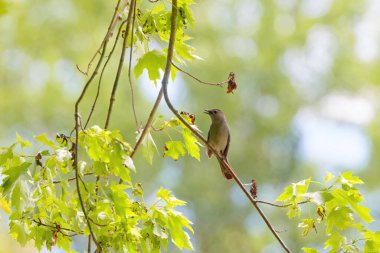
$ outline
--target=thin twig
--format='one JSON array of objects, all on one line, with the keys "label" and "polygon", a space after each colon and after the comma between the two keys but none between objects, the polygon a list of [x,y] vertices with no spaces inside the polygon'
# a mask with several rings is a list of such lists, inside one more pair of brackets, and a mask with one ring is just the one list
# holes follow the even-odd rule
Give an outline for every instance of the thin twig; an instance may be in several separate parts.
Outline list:
[{"label": "thin twig", "polygon": [[98,226],[104,227],[108,227],[110,225],[108,224],[100,224],[96,222],[92,219],[90,217],[90,221],[94,224]]},{"label": "thin twig", "polygon": [[[87,66],[87,70],[86,71],[82,71],[79,67],[80,66],[76,65],[77,69],[83,74],[87,76],[92,64],[96,57],[104,46],[104,45],[109,39],[112,36],[114,27],[119,19],[119,17],[116,17],[116,14],[118,9],[120,5],[120,1],[122,0],[118,0],[117,4],[115,8],[114,12],[107,30],[107,32],[101,44],[93,56],[90,60]],[[121,11],[122,12],[125,7],[123,4],[124,8],[123,7]],[[127,1],[128,0],[124,1],[127,2]]]},{"label": "thin twig", "polygon": [[112,57],[113,54],[117,44],[123,26],[127,20],[124,20],[120,25],[115,41],[111,50],[104,65],[103,66],[99,79],[98,83],[97,92],[93,103],[88,117],[85,124],[84,128],[86,128],[93,113],[99,96],[100,94],[100,88],[103,75],[103,74],[108,63]]},{"label": "thin twig", "polygon": [[[259,200],[255,200],[255,202],[260,204],[264,204],[276,207],[285,208],[290,206],[293,204],[284,204],[286,205],[277,204],[265,201]],[[306,200],[304,201],[302,201],[295,204],[299,205],[309,203],[310,203],[310,200]]]},{"label": "thin twig", "polygon": [[35,219],[31,220],[39,226],[43,226],[57,230],[62,230],[74,233],[75,234],[68,235],[70,234],[65,234],[60,231],[63,235],[71,237],[76,235],[83,234],[83,232],[79,232],[79,233],[71,229],[65,228],[60,226],[56,224],[54,225],[56,226],[46,224],[44,223],[39,219],[37,220]]},{"label": "thin twig", "polygon": [[122,50],[118,67],[110,98],[110,101],[106,120],[104,129],[107,129],[109,125],[110,120],[115,99],[115,96],[119,81],[124,61],[126,48],[127,44],[127,40],[130,28],[132,15],[134,9],[136,4],[136,0],[132,0],[131,2],[129,11],[127,19],[126,28],[124,36],[124,40],[122,46]]},{"label": "thin twig", "polygon": [[91,235],[89,235],[88,238],[88,244],[87,249],[88,247],[88,252],[91,252]]},{"label": "thin twig", "polygon": [[224,83],[225,84],[228,83],[228,80],[222,82],[216,83],[207,82],[202,80],[198,78],[186,71],[182,69],[175,64],[174,63],[172,60],[171,63],[175,68],[192,78],[200,83],[213,86],[218,86],[222,87]]},{"label": "thin twig", "polygon": [[290,250],[282,240],[277,233],[263,212],[259,207],[255,201],[255,200],[245,188],[242,182],[237,176],[232,168],[226,161],[226,160],[221,158],[219,153],[213,148],[209,145],[205,138],[184,119],[181,116],[172,104],[168,95],[167,88],[168,80],[170,73],[172,59],[175,39],[176,24],[177,8],[177,0],[172,0],[171,30],[168,49],[167,56],[167,61],[162,82],[162,87],[164,91],[164,96],[166,103],[169,108],[185,126],[195,134],[213,153],[217,158],[222,165],[230,172],[236,182],[258,212],[268,227],[279,242],[286,252],[291,252]]},{"label": "thin twig", "polygon": [[80,175],[79,174],[79,178],[86,192],[89,193],[88,189],[87,188],[85,183]]},{"label": "thin twig", "polygon": [[135,145],[132,152],[130,157],[133,158],[133,157],[141,144],[143,141],[146,135],[149,131],[151,127],[153,120],[159,105],[162,99],[163,95],[163,89],[162,86],[158,94],[155,102],[150,113],[144,128],[143,129],[140,136]]},{"label": "thin twig", "polygon": [[132,21],[132,22],[131,43],[129,59],[128,74],[128,78],[130,86],[131,92],[131,98],[132,108],[136,126],[138,129],[138,121],[136,112],[135,107],[135,102],[133,85],[131,75],[132,56],[133,50],[134,31],[135,22],[136,8],[136,4],[134,7]]},{"label": "thin twig", "polygon": [[123,5],[122,3],[118,16],[117,14],[117,18],[114,21],[114,22],[111,27],[111,29],[109,33],[109,36],[112,37],[113,35],[113,31],[114,31],[118,21],[121,20],[122,20],[122,15],[129,1],[130,0],[124,0]]},{"label": "thin twig", "polygon": [[76,140],[74,156],[74,160],[75,178],[77,193],[82,210],[89,229],[91,237],[94,242],[99,250],[101,251],[101,247],[94,235],[91,224],[90,223],[84,204],[81,193],[79,182],[79,177],[78,158],[78,149],[79,131],[78,112],[77,114],[78,108],[78,104],[79,106],[78,100],[76,104],[76,115],[75,113],[76,119]]},{"label": "thin twig", "polygon": [[[54,179],[53,184],[58,184],[62,182],[62,181],[66,181],[64,180],[55,180]],[[83,176],[94,175],[92,174],[94,173],[91,172],[83,174]],[[67,181],[71,181],[75,180],[75,177],[70,178],[66,179]]]},{"label": "thin twig", "polygon": [[[152,125],[153,120],[159,105],[162,99],[163,95],[163,89],[162,86],[158,94],[155,102],[152,108],[149,116],[145,125],[145,126],[142,131],[139,138],[136,143],[131,153],[130,157],[133,158],[136,153],[136,152],[142,143],[146,135],[149,131]],[[119,184],[123,183],[123,181],[120,177]]]},{"label": "thin twig", "polygon": [[108,42],[107,39],[104,43],[101,55],[97,64],[94,71],[89,79],[86,83],[80,95],[75,104],[75,138],[74,153],[73,151],[74,157],[74,162],[75,178],[78,198],[88,226],[92,238],[98,249],[101,250],[101,247],[97,241],[94,234],[86,212],[85,208],[81,194],[79,183],[79,179],[78,158],[78,152],[79,128],[81,124],[80,122],[79,105],[83,98],[86,93],[89,86],[92,82],[98,71],[104,58]]}]

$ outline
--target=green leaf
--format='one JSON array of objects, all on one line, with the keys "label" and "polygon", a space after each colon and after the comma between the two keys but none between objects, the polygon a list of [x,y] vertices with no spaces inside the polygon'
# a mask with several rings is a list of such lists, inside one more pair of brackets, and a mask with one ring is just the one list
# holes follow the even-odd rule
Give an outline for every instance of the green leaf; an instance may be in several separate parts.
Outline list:
[{"label": "green leaf", "polygon": [[13,188],[17,180],[23,175],[24,175],[31,164],[30,162],[25,162],[20,165],[13,167],[5,171],[3,171],[3,174],[7,176],[3,179],[3,182],[1,186],[3,189],[3,193],[5,197],[9,196],[10,191],[14,189]]},{"label": "green leaf", "polygon": [[330,172],[328,170],[324,179],[326,182],[327,182],[334,178],[335,176]]},{"label": "green leaf", "polygon": [[35,225],[36,226],[32,227],[32,235],[34,239],[35,243],[35,247],[40,251],[44,245],[46,241],[50,241],[52,237],[52,232],[47,227]]},{"label": "green leaf", "polygon": [[16,131],[16,135],[17,141],[21,146],[22,148],[25,147],[31,147],[32,145],[29,141],[25,140],[22,140],[22,139],[18,133]]},{"label": "green leaf", "polygon": [[358,205],[358,202],[360,202],[363,200],[361,196],[358,192],[357,190],[352,190],[346,191],[342,189],[336,188],[335,187],[332,191],[332,195],[343,205],[349,204],[358,214],[361,218],[361,219],[367,223],[370,223],[374,221],[373,217],[369,214],[370,210],[369,208],[362,206]]},{"label": "green leaf", "polygon": [[43,134],[33,137],[38,141],[50,147],[55,150],[59,148],[58,147],[53,141],[49,140],[46,134],[47,133],[43,133]]},{"label": "green leaf", "polygon": [[294,186],[290,185],[286,187],[285,188],[282,194],[278,197],[277,198],[275,201],[280,201],[285,202],[290,200],[293,196],[293,187]]},{"label": "green leaf", "polygon": [[137,79],[140,76],[145,68],[148,72],[149,79],[156,82],[156,80],[160,78],[160,74],[159,70],[161,69],[164,70],[165,68],[166,62],[166,58],[165,54],[161,51],[155,50],[153,50],[148,52],[138,59],[137,64],[136,64],[134,69],[134,73]]},{"label": "green leaf", "polygon": [[11,145],[9,148],[2,148],[0,155],[0,166],[4,166],[2,165],[8,161],[8,160],[13,158],[13,149],[16,144]]},{"label": "green leaf", "polygon": [[164,228],[158,224],[154,223],[153,234],[162,239],[167,239],[168,237],[168,235]]},{"label": "green leaf", "polygon": [[304,229],[303,232],[303,236],[305,236],[309,233],[310,229],[315,228],[315,224],[313,219],[302,219],[302,223],[301,223],[297,226],[300,227]]},{"label": "green leaf", "polygon": [[30,232],[26,224],[26,223],[19,221],[12,221],[9,226],[10,228],[10,235],[20,243],[20,245],[25,246],[29,238],[29,234]]},{"label": "green leaf", "polygon": [[284,191],[275,201],[289,202],[290,201],[300,201],[304,196],[304,195],[307,191],[311,179],[309,177],[308,179],[300,181],[296,183],[292,183],[292,185],[287,186],[284,190]]},{"label": "green leaf", "polygon": [[186,152],[185,151],[184,144],[180,141],[167,141],[165,145],[164,157],[171,157],[174,161],[178,160],[179,156],[184,156]]},{"label": "green leaf", "polygon": [[11,201],[12,206],[15,207],[16,211],[20,212],[24,211],[24,208],[29,205],[31,200],[30,200],[28,195],[29,191],[29,188],[27,184],[26,180],[18,180],[15,184],[14,188],[12,192]]},{"label": "green leaf", "polygon": [[162,199],[166,201],[167,200],[169,200],[170,196],[170,191],[161,187],[160,188],[157,192],[156,195],[157,198]]},{"label": "green leaf", "polygon": [[364,253],[367,253],[380,252],[380,231],[374,232],[370,231],[366,231],[364,236],[366,240],[365,243],[364,249]]},{"label": "green leaf", "polygon": [[[157,148],[152,136],[150,135],[152,134],[148,133],[142,142],[142,153],[144,158],[152,165],[154,154],[157,150]],[[138,139],[141,133],[137,136]]]},{"label": "green leaf", "polygon": [[202,58],[194,54],[195,50],[196,49],[191,46],[186,44],[186,43],[177,41],[175,45],[175,50],[178,56],[185,60],[193,60],[195,59],[202,60]]},{"label": "green leaf", "polygon": [[185,144],[188,154],[193,157],[199,161],[200,161],[200,153],[199,144],[197,140],[192,134],[192,133],[188,128],[184,128],[182,132],[182,134]]},{"label": "green leaf", "polygon": [[188,5],[190,5],[194,3],[194,0],[179,0],[178,3],[179,6]]},{"label": "green leaf", "polygon": [[374,221],[373,217],[370,215],[370,211],[372,211],[367,207],[359,205],[355,205],[357,206],[353,206],[354,209],[358,214],[361,218],[361,219],[367,223],[370,223]]},{"label": "green leaf", "polygon": [[189,24],[191,28],[194,28],[194,19],[192,11],[186,4],[183,4],[179,9],[179,16],[182,20],[183,25],[185,25]]},{"label": "green leaf", "polygon": [[347,172],[342,173],[340,177],[341,177],[340,181],[343,183],[345,183],[351,186],[357,184],[363,184],[364,182],[358,177],[352,175],[352,172],[349,171]]},{"label": "green leaf", "polygon": [[62,235],[63,234],[59,233],[57,235],[57,246],[65,250],[65,252],[69,252],[70,251],[70,247],[71,241],[70,237]]},{"label": "green leaf", "polygon": [[169,230],[170,228],[170,233],[172,240],[176,246],[180,249],[184,248],[187,249],[193,249],[193,247],[190,241],[190,238],[188,234],[183,230],[183,226],[191,228],[187,219],[183,217],[180,213],[176,212],[170,212],[167,214],[169,214],[167,223]]},{"label": "green leaf", "polygon": [[302,250],[306,253],[319,253],[319,251],[317,251],[317,250],[313,248],[309,248],[303,247]]},{"label": "green leaf", "polygon": [[327,202],[329,203],[326,203],[327,214],[326,219],[326,233],[328,234],[332,231],[334,227],[341,230],[344,230],[349,227],[354,227],[355,223],[352,217],[352,211],[350,208],[343,206],[334,207],[331,211],[330,206],[332,202]]},{"label": "green leaf", "polygon": [[331,247],[332,252],[333,252],[337,249],[338,249],[346,243],[346,238],[342,236],[338,233],[337,232],[333,232],[328,240],[326,240],[324,245],[324,249]]},{"label": "green leaf", "polygon": [[11,204],[6,199],[1,196],[1,193],[0,196],[0,206],[3,211],[8,214],[11,214],[12,210],[11,209]]}]

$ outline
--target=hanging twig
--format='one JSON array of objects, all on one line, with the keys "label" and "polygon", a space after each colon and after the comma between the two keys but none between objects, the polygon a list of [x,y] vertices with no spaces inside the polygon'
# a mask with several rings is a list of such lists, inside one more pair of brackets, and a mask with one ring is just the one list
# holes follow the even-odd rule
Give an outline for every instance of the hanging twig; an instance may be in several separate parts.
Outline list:
[{"label": "hanging twig", "polygon": [[133,52],[133,46],[134,34],[134,30],[136,11],[136,6],[135,4],[133,11],[132,25],[131,40],[130,52],[129,59],[128,74],[128,78],[130,86],[131,94],[131,100],[132,108],[136,126],[137,128],[139,127],[138,123],[137,116],[135,108],[135,102],[133,85],[131,75],[132,56]]},{"label": "hanging twig", "polygon": [[245,188],[242,182],[237,176],[232,168],[225,160],[221,158],[219,153],[213,148],[209,145],[205,138],[184,119],[181,116],[172,104],[168,95],[167,88],[168,81],[170,73],[175,40],[176,25],[177,7],[177,0],[172,0],[171,30],[168,49],[167,56],[167,61],[162,82],[162,89],[163,87],[165,101],[169,108],[186,127],[190,130],[210,149],[217,158],[222,165],[230,172],[236,182],[249,200],[256,209],[273,234],[279,242],[286,252],[291,252],[290,250],[282,240],[277,233],[261,209],[260,209],[255,200]]},{"label": "hanging twig", "polygon": [[100,52],[104,46],[105,44],[113,34],[113,31],[118,21],[121,20],[121,14],[125,8],[128,1],[129,0],[125,0],[122,6],[121,10],[117,16],[117,10],[119,9],[120,3],[121,0],[118,0],[117,4],[115,8],[114,12],[107,30],[107,32],[101,44],[93,56],[88,63],[86,71],[82,71],[79,67],[80,66],[76,65],[77,69],[83,74],[87,76],[92,64],[96,57]]},{"label": "hanging twig", "polygon": [[[130,157],[133,158],[144,139],[146,135],[149,131],[151,127],[153,120],[159,105],[162,99],[163,95],[163,89],[162,86],[158,94],[155,102],[152,108],[149,116],[146,123],[144,128],[143,128],[139,138],[136,143],[131,153]],[[119,184],[123,183],[123,181],[121,178],[119,181]]]},{"label": "hanging twig", "polygon": [[213,86],[218,86],[222,87],[224,83],[225,84],[228,83],[228,80],[222,82],[216,83],[207,82],[202,80],[198,78],[186,71],[182,69],[175,64],[173,63],[175,62],[171,61],[171,64],[177,69],[183,73],[187,75],[200,83]]},{"label": "hanging twig", "polygon": [[150,113],[144,128],[143,128],[139,138],[136,143],[132,152],[131,153],[131,157],[132,159],[137,150],[143,141],[146,135],[149,131],[151,127],[153,120],[159,105],[162,99],[163,95],[163,89],[162,86],[158,94],[155,102]]},{"label": "hanging twig", "polygon": [[110,60],[111,59],[115,49],[123,26],[127,20],[124,20],[120,25],[115,41],[111,50],[104,65],[103,66],[99,79],[98,83],[97,92],[93,103],[88,117],[85,124],[84,128],[86,129],[87,126],[94,111],[100,92],[100,88],[103,75],[104,71]]},{"label": "hanging twig", "polygon": [[[97,241],[94,234],[89,220],[87,214],[83,201],[80,188],[79,181],[78,155],[78,147],[79,133],[79,129],[81,125],[79,110],[79,105],[87,91],[95,76],[96,76],[104,58],[108,42],[108,36],[106,36],[107,39],[103,42],[102,52],[96,67],[94,71],[85,85],[80,95],[75,104],[75,142],[73,152],[73,161],[74,159],[73,165],[75,172],[75,178],[78,198],[84,215],[92,238],[98,249],[101,250],[101,247]],[[118,1],[119,6],[120,1]]]},{"label": "hanging twig", "polygon": [[113,88],[111,93],[109,106],[106,120],[104,129],[105,128],[106,130],[108,128],[112,112],[113,106],[115,100],[115,96],[119,81],[124,61],[126,48],[127,46],[127,40],[130,28],[132,15],[134,9],[136,4],[136,0],[132,0],[131,2],[129,11],[127,19],[126,28],[124,36],[124,40],[122,46],[122,50],[118,67],[114,83]]},{"label": "hanging twig", "polygon": [[[255,202],[260,204],[264,204],[276,207],[285,208],[290,206],[293,204],[284,204],[286,205],[277,204],[265,201],[259,200],[255,200]],[[310,200],[306,200],[304,201],[302,201],[295,204],[299,205],[309,203],[310,203]]]}]

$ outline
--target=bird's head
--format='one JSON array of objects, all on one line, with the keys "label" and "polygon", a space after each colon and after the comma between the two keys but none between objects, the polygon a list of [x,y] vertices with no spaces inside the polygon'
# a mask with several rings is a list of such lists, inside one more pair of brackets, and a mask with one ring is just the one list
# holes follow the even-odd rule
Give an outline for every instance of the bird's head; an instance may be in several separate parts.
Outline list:
[{"label": "bird's head", "polygon": [[204,110],[204,113],[208,114],[211,117],[212,121],[218,120],[222,120],[224,119],[224,115],[223,111],[222,111],[219,109],[210,109],[208,110]]}]

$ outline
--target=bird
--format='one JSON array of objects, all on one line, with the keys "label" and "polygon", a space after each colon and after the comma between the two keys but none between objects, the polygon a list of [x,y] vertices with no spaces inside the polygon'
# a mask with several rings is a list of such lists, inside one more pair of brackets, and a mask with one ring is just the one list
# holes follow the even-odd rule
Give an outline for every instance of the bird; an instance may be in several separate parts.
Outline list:
[{"label": "bird", "polygon": [[[215,149],[220,155],[222,159],[228,163],[227,156],[229,148],[230,142],[230,138],[229,127],[225,116],[222,110],[218,109],[208,109],[203,111],[210,116],[212,122],[209,130],[208,135],[207,141],[209,145]],[[221,162],[219,162],[221,167],[222,173],[227,180],[229,180],[233,178],[231,173],[228,169],[223,166]],[[207,154],[210,159],[213,154],[211,150],[207,148]]]}]

